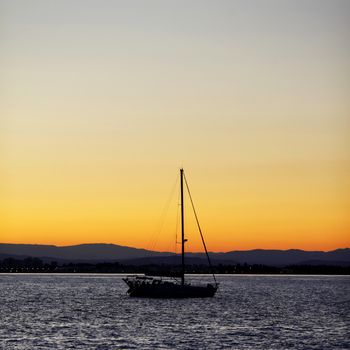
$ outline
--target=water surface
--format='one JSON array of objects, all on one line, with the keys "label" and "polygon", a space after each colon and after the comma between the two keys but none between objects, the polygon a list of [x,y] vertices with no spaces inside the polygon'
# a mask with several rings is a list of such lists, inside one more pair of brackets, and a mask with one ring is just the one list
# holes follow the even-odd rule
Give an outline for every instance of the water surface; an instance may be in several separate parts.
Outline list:
[{"label": "water surface", "polygon": [[[10,274],[0,276],[0,349],[174,349],[350,349],[350,276],[254,276],[250,275],[218,276],[220,288],[215,298],[203,299],[163,300],[128,298],[121,275],[68,275]],[[210,281],[210,276],[190,276],[192,280]]]}]

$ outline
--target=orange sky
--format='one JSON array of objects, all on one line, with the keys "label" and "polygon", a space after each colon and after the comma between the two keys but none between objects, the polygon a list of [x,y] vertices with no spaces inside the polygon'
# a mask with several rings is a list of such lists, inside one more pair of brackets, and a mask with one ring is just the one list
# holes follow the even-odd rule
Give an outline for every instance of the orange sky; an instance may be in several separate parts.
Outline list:
[{"label": "orange sky", "polygon": [[[2,24],[0,70],[0,242],[53,244],[60,245],[103,242],[160,250],[175,250],[177,195],[172,196],[164,223],[160,225],[163,209],[181,166],[185,167],[209,250],[218,251],[260,248],[326,250],[350,246],[350,122],[349,82],[350,70],[350,3],[335,0],[331,2],[297,3],[290,1],[272,4],[257,2],[230,1],[191,3],[153,1],[151,6],[139,3],[137,7],[116,2],[107,3],[103,7],[81,1],[65,2],[28,1],[18,6],[17,1],[2,1],[0,11]],[[188,250],[202,250],[192,217],[187,214]]]}]

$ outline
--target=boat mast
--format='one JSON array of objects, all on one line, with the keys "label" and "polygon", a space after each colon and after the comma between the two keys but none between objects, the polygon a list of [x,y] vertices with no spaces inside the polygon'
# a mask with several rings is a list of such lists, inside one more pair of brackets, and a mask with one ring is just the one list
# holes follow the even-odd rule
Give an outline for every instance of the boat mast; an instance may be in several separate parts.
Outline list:
[{"label": "boat mast", "polygon": [[180,172],[180,183],[181,203],[181,227],[182,237],[181,241],[182,247],[182,259],[181,263],[182,267],[181,272],[181,284],[184,285],[185,279],[185,265],[184,261],[185,247],[184,228],[184,206],[183,187],[183,170],[181,167]]}]

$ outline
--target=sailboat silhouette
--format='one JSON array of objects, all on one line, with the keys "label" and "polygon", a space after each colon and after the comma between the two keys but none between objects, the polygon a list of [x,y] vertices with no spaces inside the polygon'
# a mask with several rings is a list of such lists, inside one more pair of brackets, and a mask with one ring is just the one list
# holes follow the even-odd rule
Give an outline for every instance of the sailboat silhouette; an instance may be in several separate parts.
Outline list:
[{"label": "sailboat silhouette", "polygon": [[181,207],[181,271],[179,275],[180,280],[165,280],[161,278],[157,278],[142,276],[129,276],[123,279],[129,288],[127,292],[131,297],[160,298],[185,298],[208,297],[213,297],[218,289],[218,284],[216,281],[214,273],[212,273],[214,279],[214,283],[210,283],[203,285],[193,285],[185,281],[185,241],[186,243],[185,234],[184,209],[184,182],[186,187],[194,213],[199,231],[210,268],[211,268],[211,263],[202,232],[192,198],[186,178],[182,167],[180,170],[180,185]]}]

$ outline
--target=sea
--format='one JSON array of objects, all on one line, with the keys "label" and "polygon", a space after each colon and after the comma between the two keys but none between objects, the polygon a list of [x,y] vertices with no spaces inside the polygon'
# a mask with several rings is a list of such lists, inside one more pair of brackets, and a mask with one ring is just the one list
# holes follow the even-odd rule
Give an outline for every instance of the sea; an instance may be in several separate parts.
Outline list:
[{"label": "sea", "polygon": [[[156,349],[346,349],[350,349],[350,276],[235,275],[223,275],[217,276],[220,287],[215,297],[200,299],[172,299],[166,300],[131,298],[126,294],[127,287],[122,280],[123,275],[65,274],[0,274],[0,349]],[[186,276],[194,284],[211,282],[211,277],[207,275]]]}]

